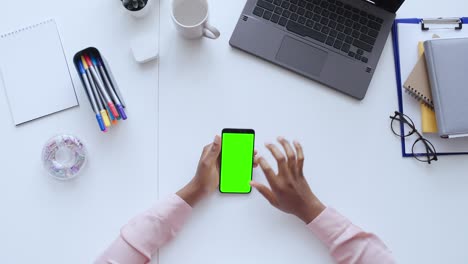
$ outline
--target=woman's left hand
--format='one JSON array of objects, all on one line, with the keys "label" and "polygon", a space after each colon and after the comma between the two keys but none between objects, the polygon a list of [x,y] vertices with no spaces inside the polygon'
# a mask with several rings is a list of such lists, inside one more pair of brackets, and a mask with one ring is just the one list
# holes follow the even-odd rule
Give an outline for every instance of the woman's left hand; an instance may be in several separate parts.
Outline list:
[{"label": "woman's left hand", "polygon": [[[201,155],[196,173],[193,179],[183,188],[176,194],[186,201],[190,206],[194,207],[195,204],[205,197],[217,190],[219,185],[220,169],[221,138],[217,135],[212,143],[205,146]],[[258,167],[258,164],[254,163],[254,167]],[[257,153],[256,150],[254,156]]]}]

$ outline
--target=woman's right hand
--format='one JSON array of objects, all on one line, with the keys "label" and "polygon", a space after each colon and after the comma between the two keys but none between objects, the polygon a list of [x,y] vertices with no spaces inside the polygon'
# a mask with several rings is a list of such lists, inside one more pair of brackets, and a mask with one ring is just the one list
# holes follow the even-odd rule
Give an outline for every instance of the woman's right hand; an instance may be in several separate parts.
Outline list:
[{"label": "woman's right hand", "polygon": [[278,172],[276,173],[264,158],[260,156],[256,157],[255,159],[262,169],[268,181],[270,188],[262,184],[252,181],[251,186],[258,190],[272,205],[281,211],[295,215],[307,224],[314,220],[326,207],[321,202],[314,194],[311,190],[303,174],[304,155],[302,147],[298,142],[294,142],[295,151],[286,139],[279,137],[278,141],[284,149],[286,156],[275,144],[267,144],[265,145],[270,151],[278,163]]}]

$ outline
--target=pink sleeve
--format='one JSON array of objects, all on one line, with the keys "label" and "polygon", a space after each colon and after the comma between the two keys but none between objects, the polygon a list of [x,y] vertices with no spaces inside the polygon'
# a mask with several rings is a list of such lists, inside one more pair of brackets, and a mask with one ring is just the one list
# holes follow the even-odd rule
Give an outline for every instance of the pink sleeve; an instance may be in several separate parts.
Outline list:
[{"label": "pink sleeve", "polygon": [[190,216],[192,209],[183,199],[176,195],[174,195],[166,201],[160,203],[144,213],[135,217],[126,225],[121,230],[121,234],[107,250],[96,260],[95,264],[144,264],[149,262],[152,255],[156,253],[158,249],[170,241],[181,228],[188,217]]},{"label": "pink sleeve", "polygon": [[373,263],[386,264],[395,263],[393,256],[382,241],[374,234],[365,232],[358,227],[354,225],[347,219],[331,208],[326,208],[318,217],[308,224],[308,228],[327,246],[333,259],[340,264],[354,263],[361,264]]}]

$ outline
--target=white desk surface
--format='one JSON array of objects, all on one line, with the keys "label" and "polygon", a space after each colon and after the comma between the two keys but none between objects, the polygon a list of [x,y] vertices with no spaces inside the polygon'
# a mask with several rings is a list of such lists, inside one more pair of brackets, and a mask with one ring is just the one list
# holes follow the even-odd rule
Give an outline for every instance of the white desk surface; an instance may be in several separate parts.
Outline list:
[{"label": "white desk surface", "polygon": [[[302,140],[306,153],[306,174],[317,195],[365,229],[376,232],[394,252],[399,263],[464,263],[468,256],[465,246],[468,242],[467,215],[464,204],[468,197],[465,157],[443,157],[431,167],[400,156],[400,144],[390,131],[388,115],[397,108],[392,50],[390,38],[365,100],[358,102],[304,78],[229,47],[228,41],[245,1],[211,1],[211,22],[221,30],[222,36],[217,40],[185,41],[175,33],[169,13],[169,0],[161,1],[160,62],[141,66],[133,62],[129,48],[130,37],[143,32],[157,32],[159,9],[155,7],[151,16],[139,23],[125,14],[117,1],[27,1],[16,5],[16,1],[4,2],[0,11],[0,32],[8,31],[53,17],[57,20],[69,65],[73,71],[71,59],[78,50],[90,46],[99,48],[110,64],[129,106],[129,120],[107,135],[100,134],[76,73],[71,71],[81,106],[16,128],[12,124],[4,92],[0,88],[1,169],[0,214],[0,259],[5,263],[90,263],[117,235],[120,227],[133,215],[151,205],[158,195],[164,197],[176,191],[193,176],[202,146],[224,127],[250,127],[256,129],[258,150],[267,155],[263,143],[281,135]],[[160,263],[331,263],[325,248],[305,230],[300,222],[271,208],[257,192],[244,196],[215,195],[197,207],[192,218],[177,238],[159,253]],[[73,182],[61,183],[47,177],[41,168],[40,153],[42,146],[48,138],[59,133],[73,133],[85,141],[89,151],[90,161],[82,176]],[[462,16],[468,5],[460,1],[436,1],[408,0],[399,13],[399,17]],[[264,182],[263,173],[255,172],[254,178]],[[158,69],[160,75],[158,92]]]},{"label": "white desk surface", "polygon": [[[157,197],[157,96],[158,64],[154,63],[142,66],[134,62],[130,49],[130,39],[140,33],[159,34],[159,5],[154,6],[152,16],[138,22],[125,12],[118,0],[92,1],[68,1],[54,0],[40,1],[28,0],[24,1],[3,1],[0,10],[0,32],[5,32],[40,22],[49,18],[55,18],[58,25],[80,106],[18,127],[13,125],[3,87],[0,85],[0,209],[0,263],[63,263],[78,264],[89,263],[117,237],[120,228],[129,218],[150,206]],[[89,46],[97,47],[107,59],[128,106],[128,119],[106,134],[100,132],[72,60],[75,53]],[[59,182],[46,175],[41,164],[41,149],[50,137],[62,133],[71,133],[81,138],[88,148],[89,162],[80,177],[70,182]]]},{"label": "white desk surface", "polygon": [[[399,263],[466,263],[468,238],[466,201],[468,197],[467,157],[441,157],[439,161],[429,166],[410,159],[401,158],[400,140],[391,133],[389,117],[397,108],[393,51],[389,38],[365,100],[359,102],[307,79],[230,47],[228,42],[246,1],[216,1],[210,0],[211,23],[222,32],[218,40],[185,41],[177,35],[172,25],[169,1],[161,1],[161,12],[159,118],[159,194],[163,197],[177,190],[192,177],[203,145],[207,143],[225,127],[246,127],[256,129],[256,145],[261,154],[272,160],[263,145],[264,141],[273,141],[279,135],[302,141],[306,154],[305,173],[316,194],[327,204],[334,207],[367,230],[377,233],[391,249]],[[251,195],[237,196],[216,194],[196,208],[193,216],[175,241],[160,251],[160,264],[189,263],[195,264],[218,263],[332,263],[324,247],[293,217],[277,212],[255,190]],[[420,17],[461,16],[468,8],[468,3],[463,1],[439,1],[407,0],[399,13],[398,17]],[[253,178],[265,182],[263,173],[256,171]]]}]

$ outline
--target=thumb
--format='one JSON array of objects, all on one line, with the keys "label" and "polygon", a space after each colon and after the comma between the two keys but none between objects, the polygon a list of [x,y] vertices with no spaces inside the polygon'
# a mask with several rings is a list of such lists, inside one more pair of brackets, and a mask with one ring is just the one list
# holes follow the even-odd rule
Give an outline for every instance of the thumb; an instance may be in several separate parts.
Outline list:
[{"label": "thumb", "polygon": [[212,144],[211,143],[211,147],[209,150],[207,154],[207,158],[210,159],[216,160],[219,156],[221,149],[221,140],[220,136],[216,135]]},{"label": "thumb", "polygon": [[254,181],[252,181],[251,180],[250,185],[259,191],[270,204],[276,207],[278,206],[278,202],[275,196],[271,190],[269,188],[262,184],[258,183]]}]

